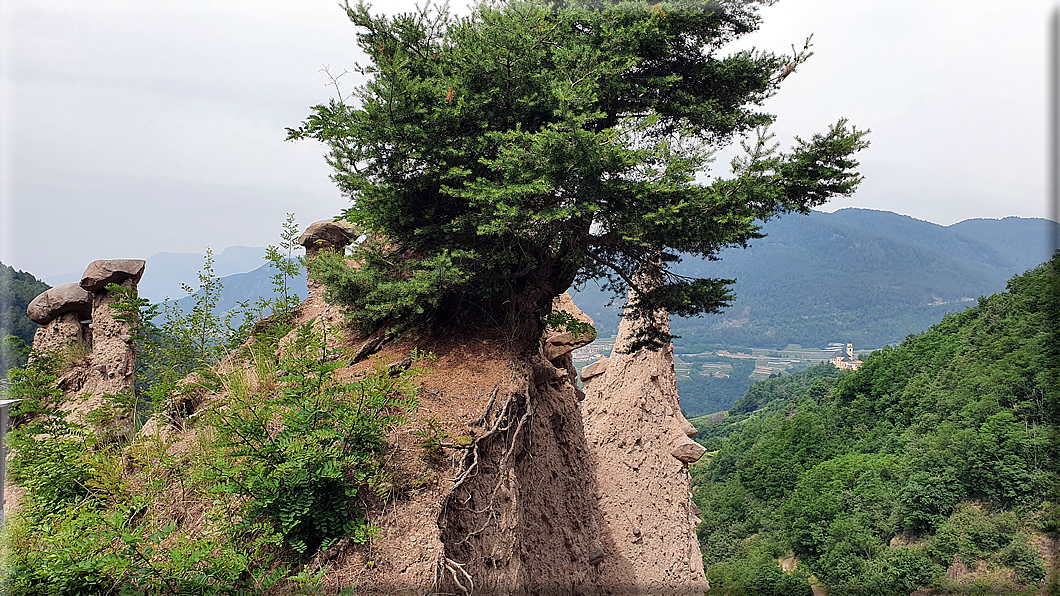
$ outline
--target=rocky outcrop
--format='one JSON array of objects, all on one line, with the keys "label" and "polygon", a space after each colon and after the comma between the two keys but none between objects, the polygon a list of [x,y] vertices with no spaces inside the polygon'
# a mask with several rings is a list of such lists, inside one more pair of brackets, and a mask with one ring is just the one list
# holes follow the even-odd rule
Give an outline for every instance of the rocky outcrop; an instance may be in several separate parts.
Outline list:
[{"label": "rocky outcrop", "polygon": [[360,230],[351,223],[344,221],[323,220],[311,224],[299,238],[299,242],[307,251],[307,258],[314,258],[321,249],[332,249],[338,251],[342,250],[360,235]]},{"label": "rocky outcrop", "polygon": [[[582,374],[586,396],[582,404],[585,433],[600,494],[600,506],[616,551],[602,562],[603,582],[611,582],[611,564],[621,571],[633,569],[633,592],[659,594],[703,594],[708,588],[695,528],[698,521],[691,498],[688,464],[701,458],[704,448],[688,438],[696,431],[680,412],[671,345],[657,351],[642,350],[624,354],[641,323],[623,319],[612,355],[586,368]],[[668,318],[661,312],[653,323],[668,330]]]},{"label": "rocky outcrop", "polygon": [[577,307],[566,291],[553,301],[553,310],[569,314],[579,323],[583,324],[584,329],[548,329],[541,343],[541,353],[555,368],[565,372],[565,376],[579,402],[585,397],[577,382],[578,373],[573,363],[572,353],[574,349],[587,345],[596,339],[596,334],[592,319]]},{"label": "rocky outcrop", "polygon": [[123,259],[119,260],[97,260],[92,262],[85,271],[79,285],[88,292],[97,293],[104,289],[110,283],[120,284],[128,279],[132,279],[134,284],[138,283],[145,269],[146,260]]},{"label": "rocky outcrop", "polygon": [[530,362],[514,364],[511,380],[503,385],[483,413],[480,433],[462,461],[454,484],[439,515],[440,538],[444,548],[433,593],[466,594],[628,594],[636,573],[628,560],[621,558],[599,500],[601,490],[592,468],[572,379],[561,369],[541,358]]},{"label": "rocky outcrop", "polygon": [[[589,398],[578,389],[570,350],[591,341],[591,337],[574,338],[558,329],[543,338],[540,355],[512,362],[511,379],[497,384],[489,401],[471,424],[480,428],[456,472],[452,487],[440,509],[438,521],[441,555],[431,592],[503,594],[567,593],[590,594],[703,594],[707,589],[696,533],[687,462],[702,456],[702,447],[687,438],[689,425],[680,413],[671,351],[617,354],[587,370]],[[567,297],[558,298],[553,308],[568,312],[581,322],[592,323]],[[621,341],[627,341],[632,330],[626,328]]]},{"label": "rocky outcrop", "polygon": [[[115,318],[116,312],[111,306],[117,302],[117,296],[103,289],[93,295],[92,321],[90,325],[91,341],[90,372],[81,393],[83,395],[91,394],[94,398],[132,388],[135,379],[136,355],[129,324]],[[131,276],[118,284],[125,288],[136,289],[136,281]]]},{"label": "rocky outcrop", "polygon": [[[312,565],[329,567],[328,592],[355,584],[361,593],[538,594],[695,594],[705,588],[690,499],[686,460],[697,457],[678,407],[671,352],[615,354],[585,370],[589,398],[579,391],[571,351],[594,337],[562,329],[544,336],[539,351],[529,355],[490,334],[431,338],[329,336],[329,340],[364,352],[339,373],[352,380],[378,370],[394,372],[410,367],[409,351],[414,347],[436,355],[431,372],[418,378],[419,396],[415,422],[395,428],[386,457],[401,494],[371,514],[380,536],[367,550],[343,539],[313,559]],[[66,381],[76,417],[98,406],[103,395],[133,387],[135,352],[129,327],[114,317],[115,296],[102,287],[91,295],[90,323],[85,326],[77,313],[60,314],[39,333],[57,347],[78,340],[92,347],[84,363]],[[313,293],[294,313],[294,328],[313,319],[340,328],[343,313]],[[448,439],[443,457],[424,458],[416,432],[432,420]],[[143,430],[192,444],[194,427],[164,428],[158,418]],[[553,305],[584,324],[592,322],[564,295]],[[140,276],[134,274],[113,282],[134,290]],[[95,287],[109,275],[100,270],[88,287]]]},{"label": "rocky outcrop", "polygon": [[571,315],[578,322],[588,326],[592,330],[563,328],[557,329],[549,328],[543,341],[543,353],[546,359],[553,361],[560,357],[570,353],[575,349],[592,343],[596,337],[595,329],[592,328],[593,320],[576,306],[568,293],[564,292],[553,301],[553,310]]},{"label": "rocky outcrop", "polygon": [[[395,363],[401,367],[411,348],[433,353],[429,372],[415,378],[419,389],[415,422],[395,430],[387,460],[391,462],[395,485],[403,486],[402,494],[370,517],[380,533],[369,551],[355,545],[322,556],[330,563],[322,591],[333,593],[353,584],[362,594],[510,594],[601,594],[628,595],[634,574],[615,559],[607,569],[614,584],[603,583],[603,568],[616,551],[599,506],[599,490],[591,466],[575,388],[576,377],[538,353],[531,354],[490,332],[469,331],[459,336],[397,337],[369,348],[376,353],[344,368],[340,374],[353,378]],[[418,433],[429,420],[446,435],[444,452],[437,458],[424,457]],[[295,313],[294,328],[307,321],[325,319],[327,305],[307,299]],[[369,337],[348,336],[343,345],[352,352],[368,343]]]},{"label": "rocky outcrop", "polygon": [[[38,353],[57,353],[66,365],[57,382],[65,394],[66,408],[76,417],[99,408],[106,396],[132,389],[135,380],[136,354],[130,324],[115,318],[116,311],[111,306],[117,302],[117,297],[105,289],[108,284],[115,283],[134,291],[145,267],[144,260],[96,260],[87,267],[80,283],[65,284],[46,291],[32,301],[27,311],[32,319],[44,325],[36,331],[33,346]],[[116,429],[127,430],[129,420],[113,420],[111,428],[101,429],[112,435]]]},{"label": "rocky outcrop", "polygon": [[92,303],[92,294],[84,289],[77,283],[67,283],[49,289],[39,295],[30,302],[27,308],[27,315],[33,321],[41,325],[46,325],[61,315],[74,312],[80,319],[87,319],[91,317]]}]

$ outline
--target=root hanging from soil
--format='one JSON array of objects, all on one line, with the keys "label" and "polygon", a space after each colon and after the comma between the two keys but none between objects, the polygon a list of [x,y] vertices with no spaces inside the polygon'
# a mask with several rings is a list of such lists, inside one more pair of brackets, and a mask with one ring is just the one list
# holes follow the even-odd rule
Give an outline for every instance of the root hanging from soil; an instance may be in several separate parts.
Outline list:
[{"label": "root hanging from soil", "polygon": [[[510,381],[499,383],[477,421],[486,430],[476,438],[464,456],[438,514],[438,525],[444,552],[435,570],[434,587],[436,593],[469,594],[472,589],[484,594],[525,594],[575,591],[582,594],[610,593],[600,582],[607,567],[607,581],[626,583],[633,577],[627,562],[607,559],[616,550],[603,520],[575,390],[568,376],[542,358],[512,361]],[[534,375],[545,368],[556,370],[556,374]]]},{"label": "root hanging from soil", "polygon": [[[534,414],[528,381],[525,374],[517,370],[516,364],[511,362],[512,373],[503,392],[500,383],[496,386],[480,418],[472,422],[473,426],[489,426],[485,432],[477,437],[463,458],[457,474],[439,515],[438,523],[443,532],[446,554],[439,563],[435,581],[435,591],[470,594],[476,584],[466,568],[478,550],[470,543],[492,530],[495,535],[505,532],[499,525],[505,514],[504,503],[498,504],[498,496],[509,502],[511,487],[503,486],[514,482],[512,470],[516,458],[525,453],[529,443],[528,431]],[[495,409],[499,395],[504,401]],[[460,559],[469,563],[457,563]]]}]

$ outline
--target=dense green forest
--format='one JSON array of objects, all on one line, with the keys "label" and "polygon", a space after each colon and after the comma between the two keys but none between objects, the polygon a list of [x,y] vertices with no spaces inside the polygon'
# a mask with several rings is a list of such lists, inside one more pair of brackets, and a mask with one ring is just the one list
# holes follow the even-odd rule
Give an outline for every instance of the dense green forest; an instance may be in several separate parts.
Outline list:
[{"label": "dense green forest", "polygon": [[[700,374],[694,370],[687,376],[678,377],[677,382],[682,410],[688,415],[697,415],[725,411],[747,392],[752,383],[751,376],[755,367],[755,359],[714,359],[727,361],[733,367],[727,376],[721,378]],[[685,355],[681,359],[693,365],[704,359]]]},{"label": "dense green forest", "polygon": [[[38,326],[27,317],[26,310],[28,304],[38,295],[50,287],[29,273],[18,271],[0,262],[0,339],[13,335],[26,344],[32,343],[34,334]],[[22,366],[25,362],[25,357],[6,341],[0,344],[0,379],[5,378],[8,370],[13,367]]]},{"label": "dense green forest", "polygon": [[825,587],[829,594],[908,594],[920,587],[937,593],[1018,593],[1060,588],[1054,567],[1051,578],[1043,554],[1050,539],[1060,538],[1058,410],[1060,406],[1060,353],[1056,331],[1060,302],[1060,254],[1047,263],[1009,281],[1006,292],[979,299],[978,306],[948,316],[926,332],[872,354],[857,372],[840,372],[825,364],[793,375],[760,381],[729,412],[693,420],[710,455],[693,467],[694,499],[703,512],[699,535],[713,592],[724,594],[809,594],[811,582]]}]

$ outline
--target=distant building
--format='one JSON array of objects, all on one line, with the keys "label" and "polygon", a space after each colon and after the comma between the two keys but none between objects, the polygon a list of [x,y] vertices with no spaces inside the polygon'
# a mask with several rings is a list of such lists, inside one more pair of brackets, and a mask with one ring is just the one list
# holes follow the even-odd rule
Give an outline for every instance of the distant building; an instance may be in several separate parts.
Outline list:
[{"label": "distant building", "polygon": [[843,370],[856,370],[863,362],[857,359],[854,354],[852,343],[847,343],[845,351],[841,349],[834,353],[830,361],[836,368]]}]

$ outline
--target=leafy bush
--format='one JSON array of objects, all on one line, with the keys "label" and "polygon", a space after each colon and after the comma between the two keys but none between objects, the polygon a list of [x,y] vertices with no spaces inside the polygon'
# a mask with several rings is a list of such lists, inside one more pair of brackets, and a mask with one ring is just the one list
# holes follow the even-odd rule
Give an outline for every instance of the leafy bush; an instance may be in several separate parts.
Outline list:
[{"label": "leafy bush", "polygon": [[712,565],[707,568],[707,577],[711,584],[711,592],[744,596],[809,596],[812,592],[805,569],[800,567],[791,572],[783,572],[777,557],[783,554],[774,543],[759,537],[736,547],[741,551],[739,555],[723,563]]},{"label": "leafy bush", "polygon": [[916,534],[921,534],[935,529],[937,525],[947,518],[960,498],[960,485],[951,478],[943,478],[925,471],[919,471],[911,474],[900,494],[906,528]]},{"label": "leafy bush", "polygon": [[1043,561],[1038,551],[1029,544],[1030,537],[1021,533],[1013,537],[1012,541],[998,553],[1000,563],[1014,570],[1017,582],[1026,585],[1037,585],[1046,575],[1046,569]]},{"label": "leafy bush", "polygon": [[11,406],[10,419],[12,427],[20,425],[37,416],[51,412],[61,402],[62,392],[57,386],[56,382],[61,363],[57,355],[47,354],[31,353],[28,363],[24,368],[13,368],[7,371],[8,385],[5,392],[5,398],[21,400]]},{"label": "leafy bush", "polygon": [[11,482],[28,490],[28,504],[33,510],[44,513],[58,510],[85,497],[93,474],[92,449],[97,442],[95,435],[83,427],[69,422],[56,415],[50,415],[25,429],[11,432],[7,439],[14,454],[9,471]]},{"label": "leafy bush", "polygon": [[410,383],[407,372],[394,376],[381,364],[367,377],[352,383],[337,383],[331,374],[348,359],[327,350],[326,331],[317,330],[314,320],[298,328],[297,335],[279,366],[287,373],[279,379],[280,389],[275,398],[231,386],[246,382],[237,374],[221,375],[229,390],[227,403],[213,411],[209,422],[218,430],[208,475],[220,490],[244,497],[245,523],[268,522],[290,548],[301,554],[311,553],[350,533],[360,542],[364,542],[372,532],[361,514],[351,508],[352,499],[366,486],[377,484],[383,472],[375,456],[389,427],[409,421],[406,414],[415,407],[415,386]]},{"label": "leafy bush", "polygon": [[1016,515],[1010,511],[992,512],[976,505],[962,504],[939,528],[929,547],[929,551],[947,565],[958,559],[973,568],[978,561],[985,560],[1009,544],[1017,532],[1018,522]]}]

